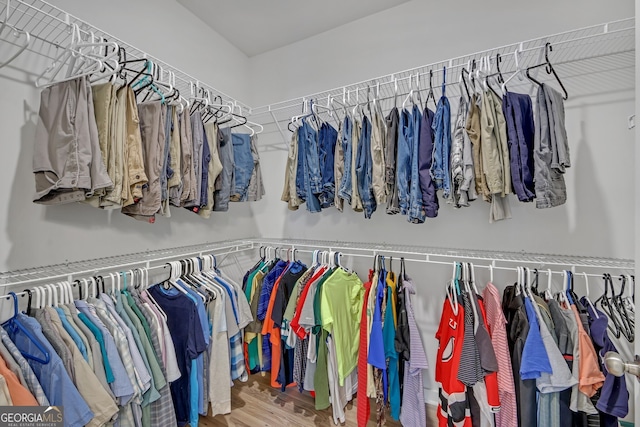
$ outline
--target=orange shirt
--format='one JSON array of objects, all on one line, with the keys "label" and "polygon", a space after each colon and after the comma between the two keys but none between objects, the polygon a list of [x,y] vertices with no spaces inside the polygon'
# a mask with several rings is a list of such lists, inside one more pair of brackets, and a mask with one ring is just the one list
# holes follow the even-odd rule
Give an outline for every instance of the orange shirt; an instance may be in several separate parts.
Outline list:
[{"label": "orange shirt", "polygon": [[262,335],[270,334],[270,342],[272,346],[271,355],[271,386],[279,389],[280,385],[276,382],[279,374],[281,355],[281,343],[280,328],[275,326],[275,324],[272,319],[272,313],[274,304],[281,279],[287,270],[285,270],[276,281],[271,294],[265,318],[263,324]]},{"label": "orange shirt", "polygon": [[579,363],[579,390],[587,396],[591,397],[603,386],[605,378],[599,367],[597,355],[595,349],[589,336],[583,326],[579,314],[575,305],[571,305],[571,308],[574,313],[578,327],[578,339],[580,356]]},{"label": "orange shirt", "polygon": [[30,392],[30,391],[21,384],[17,376],[8,367],[4,359],[0,356],[0,374],[4,377],[7,384],[13,405],[18,406],[38,406],[38,403],[35,398]]}]

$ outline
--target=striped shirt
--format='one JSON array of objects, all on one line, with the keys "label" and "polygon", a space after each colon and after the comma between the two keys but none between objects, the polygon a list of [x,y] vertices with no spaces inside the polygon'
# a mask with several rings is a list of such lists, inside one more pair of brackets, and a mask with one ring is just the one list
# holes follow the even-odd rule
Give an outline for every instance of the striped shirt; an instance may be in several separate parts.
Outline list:
[{"label": "striped shirt", "polygon": [[403,395],[402,404],[400,416],[400,420],[403,426],[426,426],[426,410],[424,398],[423,383],[423,369],[428,369],[428,364],[421,336],[416,322],[412,305],[411,295],[415,295],[415,287],[411,279],[406,277],[402,284],[405,292],[406,306],[410,336],[410,357],[409,361],[405,361]]},{"label": "striped shirt", "polygon": [[483,292],[484,303],[486,310],[487,321],[498,364],[498,372],[497,374],[501,407],[500,411],[496,415],[496,427],[510,427],[518,424],[517,417],[517,409],[515,387],[507,337],[506,326],[507,323],[501,307],[499,291],[492,283],[488,283]]},{"label": "striped shirt", "polygon": [[30,391],[34,396],[39,404],[42,406],[49,406],[50,404],[35,374],[27,361],[20,352],[3,328],[0,328],[0,337],[4,345],[14,359],[19,365],[28,387]]}]

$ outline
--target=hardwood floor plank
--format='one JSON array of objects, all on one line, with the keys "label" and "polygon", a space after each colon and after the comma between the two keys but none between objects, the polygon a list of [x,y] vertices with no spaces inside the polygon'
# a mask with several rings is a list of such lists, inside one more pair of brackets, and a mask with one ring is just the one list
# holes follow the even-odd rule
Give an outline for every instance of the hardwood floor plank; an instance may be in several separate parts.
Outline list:
[{"label": "hardwood floor plank", "polygon": [[[200,418],[200,427],[219,427],[223,426],[236,427],[325,427],[334,426],[331,407],[325,410],[316,410],[313,397],[307,392],[301,393],[294,387],[290,387],[284,392],[270,387],[269,376],[251,375],[247,383],[235,382],[232,388],[232,413],[225,415],[209,416]],[[346,427],[357,427],[356,410],[357,398],[345,407],[346,422],[340,425]],[[428,407],[429,419],[426,425],[435,425],[435,408]],[[368,426],[375,427],[375,402],[372,401],[372,409]],[[386,426],[391,427],[401,426],[399,422],[392,420],[387,411],[386,418]]]}]

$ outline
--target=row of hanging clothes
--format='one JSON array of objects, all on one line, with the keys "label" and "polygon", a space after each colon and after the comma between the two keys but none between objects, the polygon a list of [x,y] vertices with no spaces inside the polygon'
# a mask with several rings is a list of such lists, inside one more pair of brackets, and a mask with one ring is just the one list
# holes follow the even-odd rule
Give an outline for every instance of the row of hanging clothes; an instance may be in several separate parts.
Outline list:
[{"label": "row of hanging clothes", "polygon": [[[506,81],[500,68],[501,54],[495,56],[495,73],[490,57],[474,60],[461,72],[458,84],[457,110],[453,117],[447,93],[447,68],[442,69],[441,97],[436,101],[433,85],[433,70],[430,70],[427,97],[423,103],[419,82],[420,74],[409,76],[411,90],[398,108],[397,81],[392,107],[384,116],[378,88],[372,101],[368,86],[366,102],[361,103],[358,94],[354,108],[347,108],[346,89],[342,104],[328,95],[326,107],[310,101],[311,110],[292,118],[288,128],[292,132],[281,199],[294,211],[305,202],[308,212],[318,212],[332,206],[343,212],[345,205],[369,218],[379,207],[391,215],[401,213],[412,223],[421,223],[438,215],[441,198],[456,208],[465,207],[479,197],[490,204],[490,222],[511,218],[511,212],[508,195],[515,194],[520,202],[535,202],[536,208],[550,208],[566,203],[565,170],[571,165],[565,125],[564,101],[569,95],[548,57],[552,47],[548,42],[545,46],[545,62],[526,68],[519,68],[519,51],[515,51],[516,70]],[[528,94],[509,91],[507,85],[516,76],[528,79],[537,89],[535,104]],[[563,93],[532,75],[532,71],[543,67]],[[323,113],[333,118],[335,123],[321,119]]]},{"label": "row of hanging clothes", "polygon": [[[228,211],[229,202],[259,201],[264,193],[256,136],[263,130],[262,126],[248,121],[237,103],[230,103],[191,82],[189,97],[177,90],[175,74],[146,59],[128,59],[125,49],[103,38],[84,40],[77,25],[73,25],[71,42],[35,82],[42,88],[33,160],[36,189],[34,203],[55,204],[82,202],[101,209],[116,209],[133,218],[153,223],[157,213],[170,218],[170,206],[185,208],[205,218],[210,217],[212,211]],[[243,133],[232,130],[241,127],[245,129]],[[66,76],[61,73],[66,64]]]},{"label": "row of hanging clothes", "polygon": [[64,426],[84,426],[197,426],[199,415],[206,415],[210,407],[213,414],[230,413],[232,381],[247,381],[243,351],[241,330],[253,320],[240,286],[218,269],[212,255],[169,263],[169,279],[149,287],[149,271],[144,269],[37,287],[28,291],[29,299],[26,312],[18,312],[18,298],[14,292],[7,296],[14,300],[14,315],[0,327],[0,405],[52,405],[64,408]]},{"label": "row of hanging clothes", "polygon": [[587,294],[579,298],[573,287],[574,273],[565,270],[562,292],[552,293],[550,271],[547,289],[538,288],[538,272],[519,266],[517,282],[505,288],[501,298],[492,278],[481,293],[476,288],[472,264],[455,262],[452,279],[448,285],[440,323],[436,336],[439,343],[435,377],[440,386],[438,414],[439,426],[545,426],[618,426],[619,419],[626,417],[629,410],[629,392],[624,378],[610,374],[603,362],[606,352],[617,350],[613,340],[623,335],[629,343],[633,341],[634,307],[632,296],[624,296],[624,284],[632,277],[622,276],[623,284],[620,294],[614,293],[611,275],[604,274],[605,292],[594,303],[590,300],[586,283]]},{"label": "row of hanging clothes", "polygon": [[427,360],[413,312],[412,300],[416,290],[413,282],[406,274],[402,260],[399,274],[395,273],[391,262],[388,270],[383,258],[376,258],[365,282],[340,264],[340,254],[314,251],[311,267],[294,258],[285,260],[268,256],[266,249],[259,261],[244,275],[243,286],[255,321],[245,329],[245,345],[251,374],[270,371],[271,385],[282,390],[294,385],[302,393],[309,393],[314,397],[316,410],[331,408],[335,425],[345,422],[345,408],[355,395],[366,396],[357,400],[358,426],[365,426],[370,416],[370,398],[376,399],[376,425],[383,425],[388,415],[408,426],[425,426],[426,410],[423,393],[422,370],[427,368]]}]

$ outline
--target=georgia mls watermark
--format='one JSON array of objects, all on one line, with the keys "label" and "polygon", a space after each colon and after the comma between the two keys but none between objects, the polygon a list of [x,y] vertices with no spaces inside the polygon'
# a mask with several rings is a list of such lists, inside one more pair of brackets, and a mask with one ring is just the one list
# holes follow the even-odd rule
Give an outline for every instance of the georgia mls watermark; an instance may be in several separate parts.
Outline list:
[{"label": "georgia mls watermark", "polygon": [[64,416],[63,407],[59,406],[0,406],[0,427],[64,427]]}]

